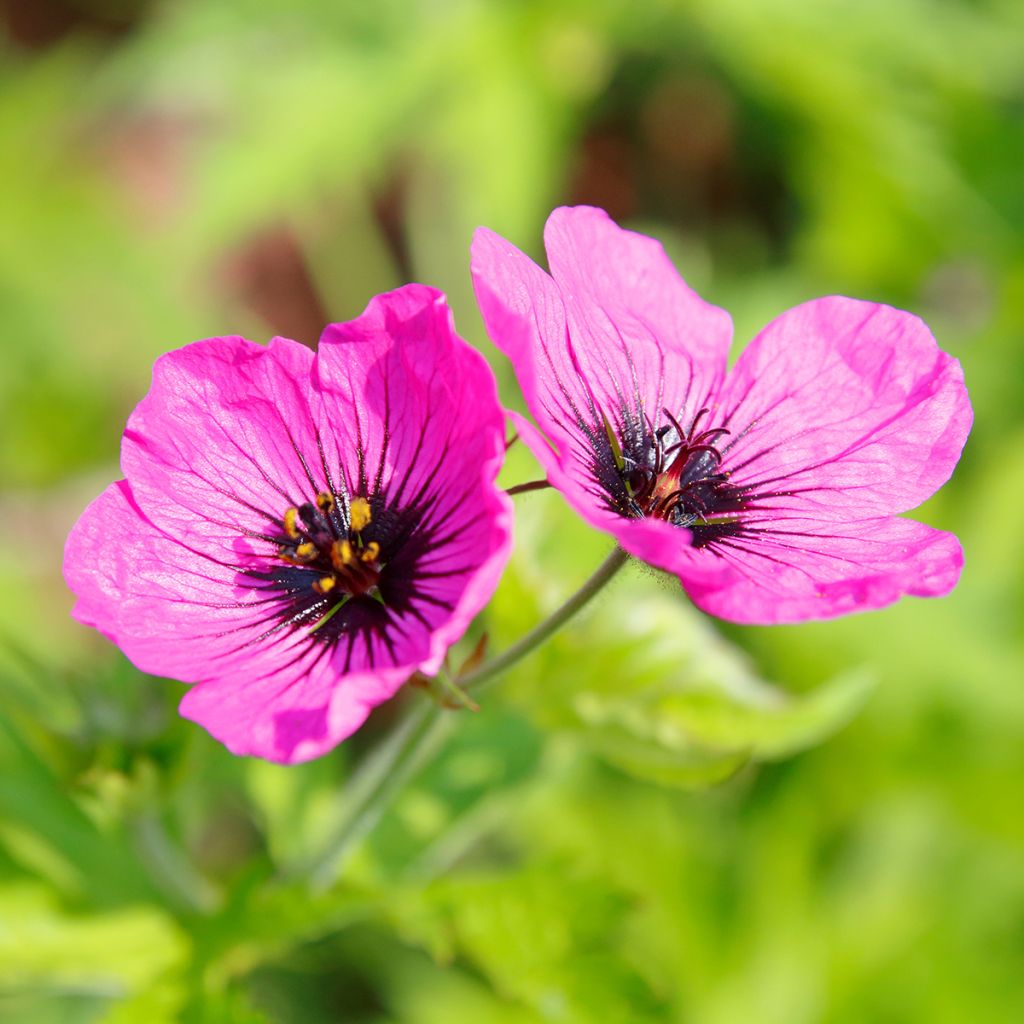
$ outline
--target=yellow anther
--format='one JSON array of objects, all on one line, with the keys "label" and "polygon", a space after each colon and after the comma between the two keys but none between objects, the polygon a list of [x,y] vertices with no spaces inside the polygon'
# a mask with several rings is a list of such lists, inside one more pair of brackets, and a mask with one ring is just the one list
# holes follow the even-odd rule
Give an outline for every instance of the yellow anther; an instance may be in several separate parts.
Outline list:
[{"label": "yellow anther", "polygon": [[285,511],[283,519],[285,533],[289,538],[296,539],[301,535],[297,524],[299,512],[297,508],[291,507]]},{"label": "yellow anther", "polygon": [[371,523],[371,510],[369,502],[364,498],[358,497],[353,499],[350,504],[350,528],[353,532],[358,533]]},{"label": "yellow anther", "polygon": [[313,590],[320,594],[325,594],[331,591],[336,586],[336,579],[332,576],[323,576],[312,584]]},{"label": "yellow anther", "polygon": [[335,503],[333,495],[327,492],[320,492],[316,498],[316,504],[320,511],[326,514],[332,511]]},{"label": "yellow anther", "polygon": [[311,561],[316,558],[318,552],[316,546],[311,542],[306,541],[298,545],[295,550],[295,556],[297,560],[304,562]]},{"label": "yellow anther", "polygon": [[353,546],[347,539],[345,540],[335,541],[332,546],[331,553],[332,563],[339,571],[352,564],[356,561]]},{"label": "yellow anther", "polygon": [[375,541],[369,543],[361,553],[360,558],[365,563],[370,563],[376,560],[380,553],[380,545]]}]

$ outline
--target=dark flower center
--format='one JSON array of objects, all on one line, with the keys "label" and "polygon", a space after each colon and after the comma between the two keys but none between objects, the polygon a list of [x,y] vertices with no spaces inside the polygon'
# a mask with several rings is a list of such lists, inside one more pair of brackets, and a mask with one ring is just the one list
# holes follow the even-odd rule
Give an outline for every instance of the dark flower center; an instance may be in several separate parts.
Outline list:
[{"label": "dark flower center", "polygon": [[258,622],[266,628],[247,642],[256,644],[277,633],[298,634],[322,650],[339,648],[341,666],[346,670],[351,663],[373,666],[378,659],[392,658],[397,640],[408,633],[413,619],[429,627],[433,608],[450,612],[454,606],[450,598],[429,592],[429,582],[457,572],[427,567],[427,562],[448,536],[429,515],[437,499],[429,491],[433,478],[403,501],[404,481],[389,496],[382,487],[381,472],[372,482],[361,471],[357,493],[333,487],[326,467],[329,489],[318,493],[312,502],[294,504],[278,516],[262,512],[272,527],[265,532],[247,532],[247,537],[273,546],[244,569],[245,586],[265,593],[253,603],[262,612]]},{"label": "dark flower center", "polygon": [[718,539],[736,535],[742,530],[737,513],[748,507],[743,490],[732,485],[729,473],[721,470],[722,456],[720,441],[731,432],[723,427],[706,428],[707,408],[702,408],[693,418],[687,430],[667,408],[662,411],[667,423],[655,429],[648,421],[642,426],[625,422],[621,445],[611,425],[605,424],[608,447],[596,464],[598,480],[604,486],[612,510],[632,518],[658,518],[691,531],[693,546],[703,547]]},{"label": "dark flower center", "polygon": [[286,510],[282,519],[284,535],[279,538],[278,556],[285,562],[309,569],[309,587],[318,595],[333,594],[343,599],[334,608],[350,598],[366,595],[379,598],[378,586],[382,569],[380,544],[374,540],[366,540],[363,533],[372,521],[371,505],[365,497],[354,497],[349,501],[347,511],[339,508],[333,495],[325,492],[318,495],[315,504],[306,503]]}]

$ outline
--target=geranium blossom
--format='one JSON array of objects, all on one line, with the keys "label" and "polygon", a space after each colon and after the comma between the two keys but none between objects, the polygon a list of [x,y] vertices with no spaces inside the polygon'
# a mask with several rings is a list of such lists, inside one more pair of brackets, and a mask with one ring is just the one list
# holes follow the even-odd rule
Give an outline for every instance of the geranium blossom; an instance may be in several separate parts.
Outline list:
[{"label": "geranium blossom", "polygon": [[235,336],[200,341],[158,359],[151,389],[129,418],[122,446],[123,479],[111,485],[83,514],[66,543],[65,576],[78,598],[75,617],[107,634],[142,670],[195,683],[182,700],[181,713],[199,722],[233,751],[287,762],[316,757],[358,728],[372,706],[386,699],[416,670],[432,674],[492,593],[511,547],[510,506],[494,482],[504,454],[503,421],[492,374],[482,358],[456,335],[443,294],[414,284],[374,299],[359,319],[326,328],[316,354],[288,339],[275,338],[266,348]]},{"label": "geranium blossom", "polygon": [[588,522],[614,535],[626,551],[677,576],[695,603],[712,614],[747,624],[789,622],[884,606],[904,594],[935,596],[947,593],[957,582],[963,557],[956,537],[897,515],[918,505],[948,479],[959,457],[972,420],[959,362],[942,352],[922,320],[884,305],[833,296],[809,302],[780,315],[753,340],[727,374],[732,321],[725,312],[703,301],[685,284],[655,240],[617,228],[601,210],[582,207],[556,209],[544,230],[550,276],[508,242],[484,228],[474,238],[472,267],[477,294],[490,336],[512,361],[536,425],[515,416],[519,432],[544,467],[549,480]]}]

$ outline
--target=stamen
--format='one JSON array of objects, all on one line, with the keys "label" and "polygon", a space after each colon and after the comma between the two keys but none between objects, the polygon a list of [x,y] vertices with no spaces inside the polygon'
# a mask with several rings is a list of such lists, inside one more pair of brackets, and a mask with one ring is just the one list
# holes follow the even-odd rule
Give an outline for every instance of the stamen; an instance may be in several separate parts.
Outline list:
[{"label": "stamen", "polygon": [[[662,409],[663,425],[655,425],[645,411],[642,415],[648,432],[641,437],[629,438],[624,450],[617,449],[609,420],[603,414],[595,432],[600,438],[600,425],[608,436],[611,458],[622,489],[614,498],[616,512],[632,518],[659,518],[694,531],[691,540],[694,546],[706,546],[742,532],[743,524],[735,513],[747,510],[748,502],[729,481],[729,473],[721,469],[723,453],[717,441],[731,433],[727,427],[714,427],[711,408],[702,407],[691,417],[681,413],[678,417],[668,408]],[[733,515],[724,520],[720,514],[727,511]],[[613,467],[605,463],[605,472]],[[607,459],[607,449],[601,454]]]},{"label": "stamen", "polygon": [[332,576],[324,576],[317,580],[312,585],[312,589],[320,594],[325,594],[333,590],[336,584],[336,579]]},{"label": "stamen", "polygon": [[613,429],[611,424],[602,411],[602,417],[605,431],[615,465],[620,473],[625,469],[626,464],[622,449],[618,438]]},{"label": "stamen", "polygon": [[[663,412],[670,423],[675,430],[680,441],[684,441],[688,436],[677,419],[667,408],[663,408]],[[697,416],[694,421],[694,426],[700,417],[706,410],[702,410]]]},{"label": "stamen", "polygon": [[292,564],[303,565],[315,561],[319,554],[317,547],[309,542],[304,542],[296,547],[292,547],[286,544],[279,546],[277,553],[279,558]]},{"label": "stamen", "polygon": [[317,557],[318,551],[317,547],[311,542],[307,541],[298,545],[295,550],[294,557],[301,562],[308,562],[313,560]]},{"label": "stamen", "polygon": [[364,497],[357,497],[352,500],[350,506],[350,528],[352,532],[357,533],[361,532],[364,528],[370,524],[372,517],[371,508],[369,502]]},{"label": "stamen", "polygon": [[[313,502],[307,502],[286,510],[281,521],[284,533],[276,538],[278,557],[287,564],[305,568],[306,588],[318,595],[324,595],[332,605],[311,631],[321,628],[340,607],[355,598],[369,597],[383,602],[378,586],[385,568],[381,563],[382,545],[376,540],[367,542],[360,533],[370,525],[373,514],[369,498],[359,497],[339,507],[339,500],[331,492],[317,493]],[[288,587],[294,590],[294,576],[288,576]],[[346,510],[348,521],[346,531],[345,514]]]},{"label": "stamen", "polygon": [[691,424],[689,435],[691,436],[695,433],[697,426],[703,417],[711,411],[707,407],[703,407],[695,416]]},{"label": "stamen", "polygon": [[334,542],[331,549],[331,560],[335,569],[339,571],[352,564],[356,561],[352,544],[346,539]]}]

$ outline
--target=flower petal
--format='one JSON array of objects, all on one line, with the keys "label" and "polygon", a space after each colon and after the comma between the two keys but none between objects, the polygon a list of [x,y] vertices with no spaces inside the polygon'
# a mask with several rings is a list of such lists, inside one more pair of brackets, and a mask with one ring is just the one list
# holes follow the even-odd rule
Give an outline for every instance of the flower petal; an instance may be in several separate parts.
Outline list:
[{"label": "flower petal", "polygon": [[182,713],[200,723],[234,752],[285,762],[308,759],[330,749],[358,727],[372,706],[390,697],[413,671],[415,665],[393,665],[370,672],[339,673],[331,646],[306,642],[307,632],[278,629],[266,618],[265,593],[249,587],[235,570],[181,544],[150,523],[139,510],[125,481],[110,485],[83,513],[67,540],[64,573],[69,586],[78,596],[73,616],[111,638],[140,670],[197,684],[183,698]]},{"label": "flower petal", "polygon": [[665,520],[653,518],[633,519],[620,518],[612,531],[623,549],[636,558],[665,571],[678,575],[690,569],[694,562],[695,552],[691,545],[691,534],[689,530],[671,524]]},{"label": "flower petal", "polygon": [[959,362],[939,349],[928,328],[915,316],[888,306],[838,297],[815,300],[784,313],[765,328],[745,350],[724,387],[714,425],[726,425],[735,432],[724,449],[723,468],[731,472],[731,482],[768,496],[757,503],[759,508],[823,518],[862,518],[903,512],[919,505],[948,479],[960,455],[971,425],[972,413]]},{"label": "flower petal", "polygon": [[115,641],[142,671],[175,677],[191,682],[207,674],[217,655],[239,646],[232,633],[246,616],[245,597],[237,588],[238,573],[233,567],[196,552],[169,538],[142,515],[125,480],[111,485],[88,506],[71,531],[65,549],[64,573],[69,586],[78,598],[72,615],[80,621],[96,628]]},{"label": "flower petal", "polygon": [[957,584],[964,559],[961,548],[955,536],[912,520],[894,517],[843,523],[789,520],[763,532],[715,544],[714,551],[689,549],[691,564],[678,570],[684,588],[698,607],[713,615],[741,623],[770,624],[829,618],[844,614],[881,608],[906,595],[933,597],[945,595]]},{"label": "flower petal", "polygon": [[510,357],[528,407],[543,434],[517,414],[511,414],[522,438],[544,467],[551,483],[560,490],[577,512],[598,528],[610,529],[617,518],[609,509],[606,498],[596,480],[596,463],[610,461],[611,454],[600,401],[590,389],[569,340],[563,301],[553,280],[514,246],[482,227],[474,236],[472,260],[474,282],[481,311],[491,339]]},{"label": "flower petal", "polygon": [[567,308],[570,332],[577,347],[581,367],[590,378],[614,382],[614,393],[637,391],[648,415],[658,420],[663,405],[681,419],[696,413],[721,386],[732,338],[732,321],[727,312],[704,301],[685,282],[656,239],[618,227],[601,209],[583,206],[558,208],[549,216],[544,235],[549,267]]},{"label": "flower petal", "polygon": [[238,337],[222,337],[194,343],[160,357],[154,367],[152,388],[129,418],[122,446],[122,467],[136,502],[153,523],[172,532],[179,540],[225,551],[246,533],[263,533],[288,507],[312,500],[325,485],[322,469],[312,460],[318,447],[309,408],[309,377],[314,355],[301,344],[277,338],[266,348]]},{"label": "flower petal", "polygon": [[491,339],[511,360],[531,414],[565,459],[574,446],[582,446],[578,426],[580,421],[588,423],[600,418],[594,399],[580,373],[569,339],[563,300],[551,277],[509,242],[484,227],[476,230],[472,245],[471,268],[479,306]]},{"label": "flower petal", "polygon": [[304,762],[328,752],[360,727],[373,707],[391,697],[408,676],[395,671],[350,674],[340,682],[325,662],[312,665],[297,664],[288,671],[253,679],[241,690],[233,680],[220,679],[195,685],[183,696],[179,709],[183,716],[198,723],[236,755],[250,755],[285,764]]},{"label": "flower petal", "polygon": [[405,632],[396,642],[400,657],[421,662],[424,672],[437,672],[448,647],[458,639],[492,594],[511,549],[511,501],[494,484],[504,456],[504,420],[493,374],[484,358],[455,333],[452,315],[441,292],[421,285],[410,285],[374,298],[360,318],[325,329],[316,361],[314,407],[328,460],[349,467],[349,493],[381,495],[386,505],[415,512],[415,535],[400,556],[410,563],[397,568],[415,584],[408,593],[408,609],[399,608]]},{"label": "flower petal", "polygon": [[527,426],[519,430],[544,464],[549,477],[581,515],[594,525],[616,533],[621,516],[611,510],[608,478],[621,491],[609,430],[617,440],[617,448],[634,449],[663,419],[662,408],[691,416],[704,406],[723,375],[731,331],[729,315],[703,302],[686,286],[655,240],[617,228],[602,211],[583,207],[554,211],[545,233],[554,279],[509,243],[486,229],[478,229],[473,242],[472,267],[479,304],[491,338],[511,359],[532,416],[556,449],[549,454]]}]

